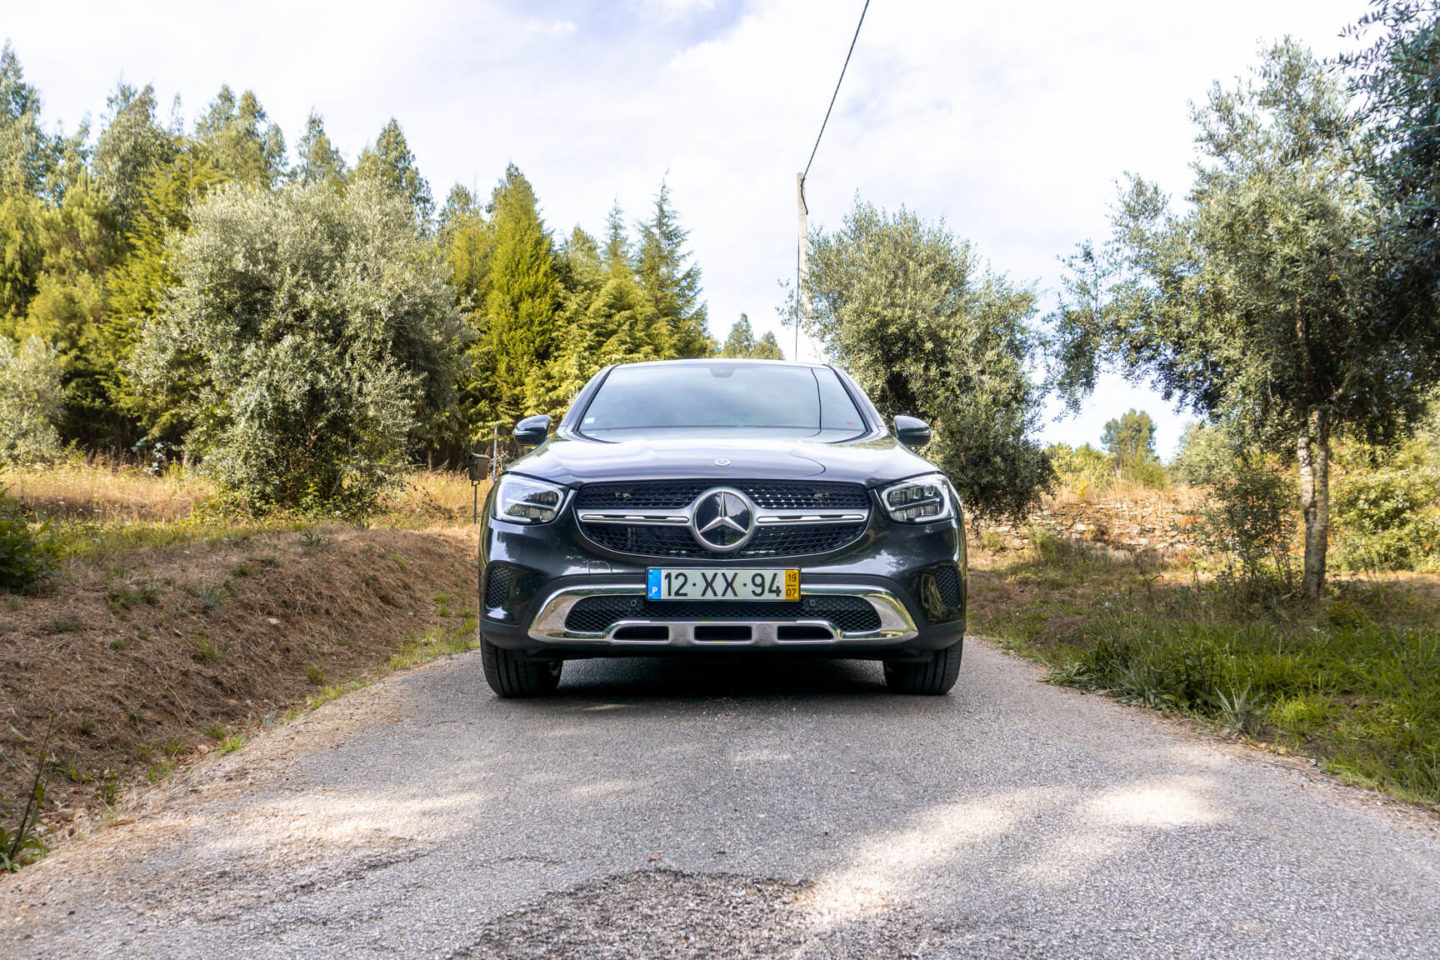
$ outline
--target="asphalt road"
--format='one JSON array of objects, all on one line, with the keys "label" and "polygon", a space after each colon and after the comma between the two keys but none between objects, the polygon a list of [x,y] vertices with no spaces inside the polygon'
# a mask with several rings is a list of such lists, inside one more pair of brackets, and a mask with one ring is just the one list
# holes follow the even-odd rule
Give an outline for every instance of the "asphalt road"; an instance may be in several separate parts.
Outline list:
[{"label": "asphalt road", "polygon": [[485,690],[475,654],[439,662],[345,697],[226,756],[195,764],[140,801],[132,822],[96,830],[0,886],[0,955],[7,957],[641,957],[1440,957],[1440,836],[1434,820],[1327,781],[1294,763],[1256,758],[1138,710],[1037,682],[1033,667],[971,640],[957,690],[941,699],[888,696],[875,664],[639,661],[570,664],[558,699],[501,703]]}]

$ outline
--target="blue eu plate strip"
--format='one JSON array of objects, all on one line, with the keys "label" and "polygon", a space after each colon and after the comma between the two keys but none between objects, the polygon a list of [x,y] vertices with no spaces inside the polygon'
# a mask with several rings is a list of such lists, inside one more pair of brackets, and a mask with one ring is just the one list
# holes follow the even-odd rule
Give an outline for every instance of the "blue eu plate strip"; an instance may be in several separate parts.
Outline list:
[{"label": "blue eu plate strip", "polygon": [[647,574],[647,595],[648,599],[657,600],[661,598],[661,570],[658,568],[649,568]]}]

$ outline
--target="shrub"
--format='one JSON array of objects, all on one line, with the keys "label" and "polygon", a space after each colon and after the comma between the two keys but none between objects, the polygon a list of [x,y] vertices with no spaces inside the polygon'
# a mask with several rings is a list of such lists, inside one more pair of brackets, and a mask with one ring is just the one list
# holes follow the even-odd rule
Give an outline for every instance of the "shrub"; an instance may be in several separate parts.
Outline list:
[{"label": "shrub", "polygon": [[1046,451],[1061,482],[1079,495],[1108,488],[1113,483],[1113,472],[1110,457],[1089,443],[1073,448],[1069,444],[1059,443],[1051,446]]},{"label": "shrub", "polygon": [[1349,477],[1336,486],[1335,506],[1339,553],[1342,565],[1351,569],[1440,569],[1440,491],[1440,478],[1435,469],[1425,464],[1397,464]]},{"label": "shrub", "polygon": [[35,533],[17,504],[0,490],[0,592],[18,593],[30,591],[53,572],[56,562],[55,548],[43,531],[39,536]]},{"label": "shrub", "polygon": [[0,461],[28,463],[49,461],[61,452],[60,438],[56,426],[63,411],[61,369],[56,350],[33,335],[18,345],[7,337],[0,335]]},{"label": "shrub", "polygon": [[1194,485],[1207,485],[1219,482],[1233,472],[1237,459],[1234,442],[1220,426],[1191,423],[1184,431],[1177,454],[1170,467],[1177,480]]},{"label": "shrub", "polygon": [[1210,500],[1201,512],[1200,537],[1207,549],[1222,561],[1221,579],[1252,592],[1265,592],[1277,585],[1289,590],[1294,588],[1294,570],[1289,551],[1296,529],[1292,506],[1295,496],[1288,478],[1270,464],[1242,457],[1228,473],[1215,480]]},{"label": "shrub", "polygon": [[408,442],[431,412],[453,403],[453,362],[464,339],[443,267],[420,232],[409,205],[363,183],[342,192],[323,185],[291,185],[267,194],[235,188],[217,191],[193,211],[194,226],[177,247],[177,284],[162,316],[145,329],[132,368],[142,392],[158,401],[166,397],[183,420],[193,425],[185,440],[226,494],[259,512],[279,507],[310,513],[364,514],[400,473]]}]

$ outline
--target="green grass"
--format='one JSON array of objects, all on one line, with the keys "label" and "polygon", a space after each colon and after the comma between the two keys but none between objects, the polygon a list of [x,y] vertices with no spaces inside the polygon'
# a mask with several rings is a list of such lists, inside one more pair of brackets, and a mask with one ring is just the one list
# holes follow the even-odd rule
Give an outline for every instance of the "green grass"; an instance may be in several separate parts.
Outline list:
[{"label": "green grass", "polygon": [[1050,543],[1020,562],[982,575],[975,592],[983,596],[985,576],[996,576],[1015,596],[989,610],[981,596],[974,627],[1010,649],[1048,665],[1052,682],[1108,693],[1127,702],[1194,717],[1222,733],[1313,756],[1321,767],[1343,778],[1418,803],[1440,807],[1440,618],[1432,602],[1396,584],[1342,582],[1316,607],[1276,592],[1245,597],[1219,584],[1185,578],[1183,571],[1144,571]]}]

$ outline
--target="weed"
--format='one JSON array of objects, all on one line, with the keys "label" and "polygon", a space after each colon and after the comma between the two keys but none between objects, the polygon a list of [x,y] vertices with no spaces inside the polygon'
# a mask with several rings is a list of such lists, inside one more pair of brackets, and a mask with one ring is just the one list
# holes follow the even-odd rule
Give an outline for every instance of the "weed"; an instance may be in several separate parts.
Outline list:
[{"label": "weed", "polygon": [[308,527],[301,530],[298,538],[301,545],[307,549],[328,549],[330,545],[330,537]]},{"label": "weed", "polygon": [[153,783],[157,782],[170,774],[177,767],[173,761],[167,760],[153,762],[147,765],[146,772],[146,778],[148,782]]},{"label": "weed", "polygon": [[96,797],[107,807],[114,806],[118,800],[120,791],[118,773],[105,769],[100,776],[100,781],[96,788]]},{"label": "weed", "polygon": [[407,566],[407,560],[401,553],[394,553],[389,556],[392,561],[403,569]]},{"label": "weed", "polygon": [[196,656],[203,661],[212,662],[217,661],[220,655],[217,646],[203,635],[199,635],[195,638],[196,652]]},{"label": "weed", "polygon": [[143,582],[134,586],[123,584],[112,587],[107,595],[107,603],[113,612],[127,612],[140,604],[153,605],[157,603],[160,595],[158,589],[151,583]]},{"label": "weed", "polygon": [[217,722],[213,722],[202,728],[201,732],[208,738],[217,742],[225,739],[227,735],[227,731],[224,725]]},{"label": "weed", "polygon": [[322,687],[325,683],[325,674],[322,668],[314,664],[310,664],[307,670],[307,675],[308,681],[313,685]]},{"label": "weed", "polygon": [[253,572],[253,568],[247,564],[242,564],[231,568],[229,574],[231,578],[238,579],[242,579],[250,577]]},{"label": "weed", "polygon": [[1251,691],[1251,687],[1247,686],[1240,690],[1232,690],[1228,693],[1217,690],[1215,697],[1219,712],[1220,719],[1228,735],[1240,737],[1255,737],[1263,734],[1266,724],[1266,713],[1263,705]]},{"label": "weed", "polygon": [[238,750],[245,744],[246,738],[242,735],[232,735],[226,737],[220,744],[220,750],[222,754],[227,754],[232,753]]},{"label": "weed", "polygon": [[83,622],[76,618],[71,617],[57,619],[50,622],[45,629],[52,634],[60,634],[77,632],[83,629]]},{"label": "weed", "polygon": [[981,531],[979,540],[982,546],[987,552],[994,553],[1002,552],[1005,548],[1005,543],[1002,537],[993,531],[989,530]]},{"label": "weed", "polygon": [[178,738],[171,738],[162,746],[162,750],[167,757],[172,760],[177,759],[185,753],[188,748],[187,744]]},{"label": "weed", "polygon": [[81,762],[73,758],[66,761],[61,767],[61,771],[72,784],[87,784],[93,780],[93,776],[89,773]]},{"label": "weed", "polygon": [[54,715],[52,712],[36,760],[34,777],[17,822],[11,829],[0,823],[0,872],[17,872],[22,866],[42,857],[47,849],[43,841],[36,835],[35,830],[48,785],[46,773],[49,747],[54,727]]},{"label": "weed", "polygon": [[116,637],[111,640],[108,645],[109,649],[117,652],[125,650],[127,646],[127,641],[122,637]]},{"label": "weed", "polygon": [[94,736],[98,728],[98,721],[92,718],[87,718],[79,723],[79,729],[82,734],[88,737]]},{"label": "weed", "polygon": [[435,595],[434,599],[437,605],[439,617],[447,618],[451,616],[451,610],[450,605],[454,602],[455,598],[454,594],[450,593],[440,593]]}]

